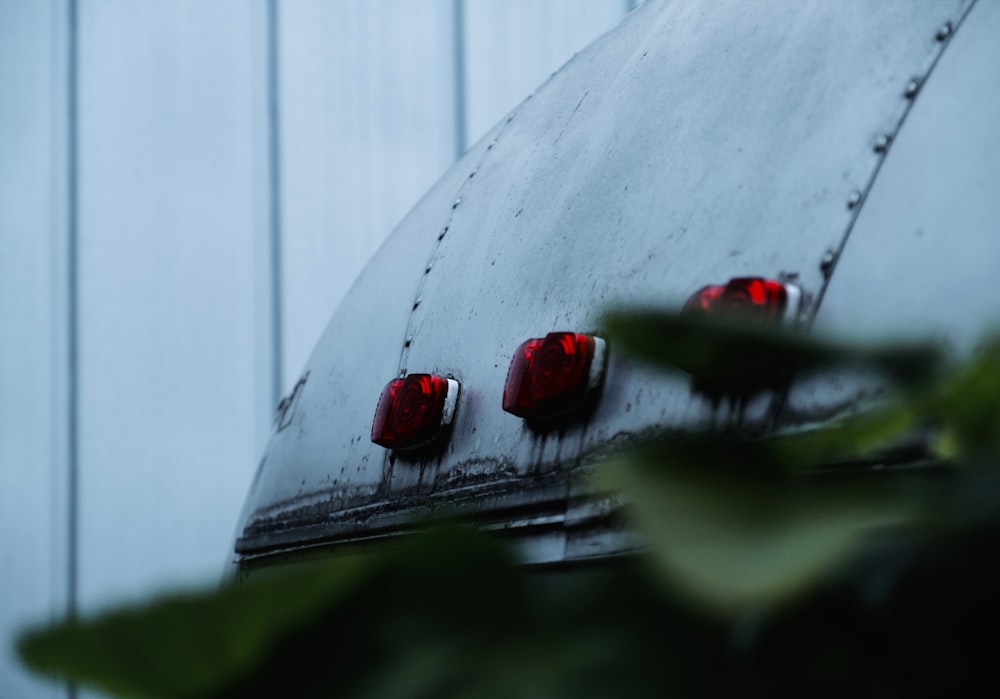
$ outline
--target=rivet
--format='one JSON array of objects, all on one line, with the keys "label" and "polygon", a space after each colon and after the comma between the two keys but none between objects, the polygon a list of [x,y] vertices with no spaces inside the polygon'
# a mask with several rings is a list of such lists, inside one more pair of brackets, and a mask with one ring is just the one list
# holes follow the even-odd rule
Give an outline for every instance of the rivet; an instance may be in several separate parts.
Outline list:
[{"label": "rivet", "polygon": [[938,30],[936,34],[936,40],[940,42],[944,41],[950,37],[953,31],[953,24],[949,21],[942,25]]},{"label": "rivet", "polygon": [[422,300],[423,299],[419,297],[414,301],[413,306],[413,310],[416,310],[420,304]]},{"label": "rivet", "polygon": [[833,250],[828,249],[820,260],[820,269],[825,278],[829,278],[836,261],[836,254]]},{"label": "rivet", "polygon": [[472,170],[474,171],[471,171],[468,177],[468,179],[471,179],[475,177],[477,171],[476,170]]},{"label": "rivet", "polygon": [[498,140],[494,139],[487,145],[487,150],[492,150],[495,145],[496,145],[497,141]]},{"label": "rivet", "polygon": [[920,82],[918,78],[912,78],[907,84],[904,93],[904,97],[908,99],[913,99],[917,94],[920,88]]},{"label": "rivet", "polygon": [[448,231],[448,226],[445,226],[441,231],[439,234],[438,239],[439,241],[443,239],[447,233]]},{"label": "rivet", "polygon": [[428,263],[428,264],[425,269],[425,274],[429,274],[431,272],[433,265],[432,263]]},{"label": "rivet", "polygon": [[874,145],[874,151],[877,153],[884,153],[886,152],[891,141],[891,136],[887,134],[881,134],[876,139]]},{"label": "rivet", "polygon": [[859,205],[862,199],[862,195],[859,191],[855,190],[849,196],[847,204],[849,209],[853,209]]},{"label": "rivet", "polygon": [[410,344],[411,346],[413,340],[413,336],[411,335],[405,339],[405,347],[410,347]]},{"label": "rivet", "polygon": [[453,210],[457,209],[461,202],[461,198],[457,198],[459,199],[456,199],[452,206]]}]

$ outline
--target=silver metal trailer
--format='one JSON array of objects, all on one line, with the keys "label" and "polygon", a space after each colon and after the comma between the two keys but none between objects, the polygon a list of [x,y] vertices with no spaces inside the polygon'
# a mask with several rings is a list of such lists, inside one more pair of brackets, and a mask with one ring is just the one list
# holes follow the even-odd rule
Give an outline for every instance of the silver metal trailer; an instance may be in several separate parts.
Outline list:
[{"label": "silver metal trailer", "polygon": [[[364,546],[404,533],[415,518],[457,513],[516,537],[526,562],[562,564],[620,554],[634,543],[608,519],[615,502],[574,478],[592,456],[655,427],[689,426],[735,419],[732,409],[693,392],[688,380],[651,371],[606,348],[606,363],[586,412],[534,423],[503,410],[503,394],[512,358],[523,342],[559,331],[593,334],[608,307],[678,307],[700,288],[752,276],[800,289],[801,301],[789,323],[851,336],[933,335],[965,354],[1000,315],[994,272],[1000,257],[1000,1],[953,0],[650,2],[566,64],[465,155],[413,209],[377,254],[338,308],[291,394],[283,400],[238,526],[232,561],[234,573],[293,558]],[[387,383],[420,373],[443,378],[452,423],[419,451],[388,449],[373,442],[373,417]],[[761,395],[740,418],[786,424],[820,416],[859,397],[865,386],[828,382],[796,387],[782,404]]]}]

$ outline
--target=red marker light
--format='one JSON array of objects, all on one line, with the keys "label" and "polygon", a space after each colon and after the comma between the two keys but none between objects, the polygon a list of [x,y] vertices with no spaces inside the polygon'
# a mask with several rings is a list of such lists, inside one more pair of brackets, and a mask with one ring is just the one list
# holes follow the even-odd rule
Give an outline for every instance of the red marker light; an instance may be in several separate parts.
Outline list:
[{"label": "red marker light", "polygon": [[406,377],[390,381],[382,391],[374,417],[371,436],[373,442],[387,448],[401,450],[424,446],[432,442],[453,419],[460,385],[455,380],[428,374],[413,374]]},{"label": "red marker light", "polygon": [[605,343],[601,338],[570,332],[554,332],[541,339],[529,339],[516,350],[507,375],[503,398],[503,410],[524,418],[543,418],[571,412],[582,407],[590,393],[599,386],[603,377]]},{"label": "red marker light", "polygon": [[732,313],[769,322],[792,321],[798,312],[801,296],[801,292],[796,286],[762,278],[748,277],[731,279],[726,285],[716,285],[704,287],[691,296],[684,307],[685,312],[697,312],[711,315]]}]

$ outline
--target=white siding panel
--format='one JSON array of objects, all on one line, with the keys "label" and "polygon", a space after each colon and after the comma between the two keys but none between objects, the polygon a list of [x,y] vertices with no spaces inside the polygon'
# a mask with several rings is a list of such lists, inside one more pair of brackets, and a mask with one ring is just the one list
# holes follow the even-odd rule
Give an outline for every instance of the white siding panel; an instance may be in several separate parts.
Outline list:
[{"label": "white siding panel", "polygon": [[[274,404],[271,386],[272,349],[282,346],[282,389],[290,388],[340,298],[386,235],[452,162],[458,144],[474,142],[574,53],[621,18],[628,0],[280,0],[277,6],[279,159],[272,170],[268,148],[267,0],[79,0],[78,224],[80,599],[84,612],[179,584],[212,581],[222,566]],[[0,697],[44,697],[62,693],[19,670],[9,642],[15,625],[61,612],[67,581],[67,423],[70,286],[68,248],[67,0],[0,0],[0,388]],[[272,296],[269,253],[271,176],[278,176],[281,288]],[[271,299],[281,300],[282,337],[274,344],[269,325]],[[456,17],[465,39],[456,46]]]},{"label": "white siding panel", "polygon": [[83,0],[80,9],[80,556],[80,598],[85,610],[180,583],[213,581],[219,573],[255,462],[256,338],[254,256],[260,192],[259,169],[261,98],[265,79],[256,56],[255,24],[264,4],[236,0],[145,2],[126,0]]},{"label": "white siding panel", "polygon": [[54,4],[24,0],[0,0],[0,293],[0,697],[32,699],[58,696],[57,686],[39,680],[22,670],[13,648],[14,636],[29,622],[46,621],[58,603],[55,592],[62,589],[65,565],[53,556],[55,539],[64,533],[54,525],[62,520],[53,512],[50,460],[52,395],[53,283],[50,264],[55,205],[51,186],[54,162],[52,85]]},{"label": "white siding panel", "polygon": [[392,228],[450,164],[455,154],[452,3],[440,0],[347,0],[332,2],[294,0],[280,4],[282,228],[284,349],[283,389],[287,392],[296,379],[332,313],[358,273]]},{"label": "white siding panel", "polygon": [[623,16],[630,3],[618,0],[465,0],[465,40],[468,143],[475,143],[502,117],[531,93],[578,51],[598,36],[615,26]]}]

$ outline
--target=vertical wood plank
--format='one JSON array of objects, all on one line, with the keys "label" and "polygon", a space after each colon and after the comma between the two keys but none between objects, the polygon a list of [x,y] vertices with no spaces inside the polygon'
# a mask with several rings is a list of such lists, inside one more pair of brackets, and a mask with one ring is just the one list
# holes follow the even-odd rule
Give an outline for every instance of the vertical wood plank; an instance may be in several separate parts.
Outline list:
[{"label": "vertical wood plank", "polygon": [[[170,3],[136,3],[129,0],[80,0],[80,333],[81,599],[87,609],[176,584],[211,578],[220,570],[273,406],[268,372],[274,357],[269,320],[269,179],[266,0],[180,0]],[[618,20],[623,0],[590,2],[584,14],[573,0],[462,0],[458,16],[454,0],[349,0],[333,3],[287,0],[277,4],[280,130],[277,135],[281,244],[282,382],[288,390],[339,299],[388,232],[450,163],[455,154],[456,96],[464,94],[465,142],[472,143],[578,49]],[[59,481],[66,454],[50,452],[51,439],[63,430],[60,377],[67,272],[60,241],[65,157],[62,70],[56,33],[67,3],[54,0],[0,0],[0,211],[0,463],[0,524],[4,524],[0,588],[19,591],[0,600],[0,634],[24,615],[48,614],[65,588],[65,486]],[[0,696],[51,696],[59,690],[15,671],[13,657],[0,654]],[[460,37],[465,62],[456,67],[455,48]],[[27,539],[13,539],[13,531],[31,531]]]},{"label": "vertical wood plank", "polygon": [[60,687],[30,675],[20,666],[13,647],[14,636],[26,623],[43,621],[62,610],[65,568],[57,553],[62,552],[63,520],[54,510],[51,451],[55,387],[52,379],[55,307],[51,233],[60,222],[53,182],[59,174],[53,170],[61,154],[54,133],[61,116],[53,112],[63,104],[51,98],[62,85],[55,42],[65,37],[54,29],[61,16],[55,2],[0,1],[0,154],[0,302],[0,592],[0,696],[36,699],[61,695]]},{"label": "vertical wood plank", "polygon": [[281,315],[282,309],[281,261],[283,248],[281,226],[280,173],[280,117],[282,110],[279,91],[280,77],[279,34],[280,0],[252,0],[250,73],[256,77],[254,95],[250,109],[250,119],[254,148],[252,153],[254,200],[253,214],[254,288],[256,367],[255,397],[256,409],[255,454],[261,454],[270,435],[275,411],[281,396],[281,385],[283,344]]},{"label": "vertical wood plank", "polygon": [[255,251],[260,191],[258,129],[264,74],[256,70],[255,16],[264,6],[235,0],[138,3],[125,0],[81,0],[79,20],[80,442],[80,597],[85,610],[181,583],[213,580],[220,571],[255,462],[257,360]]}]

